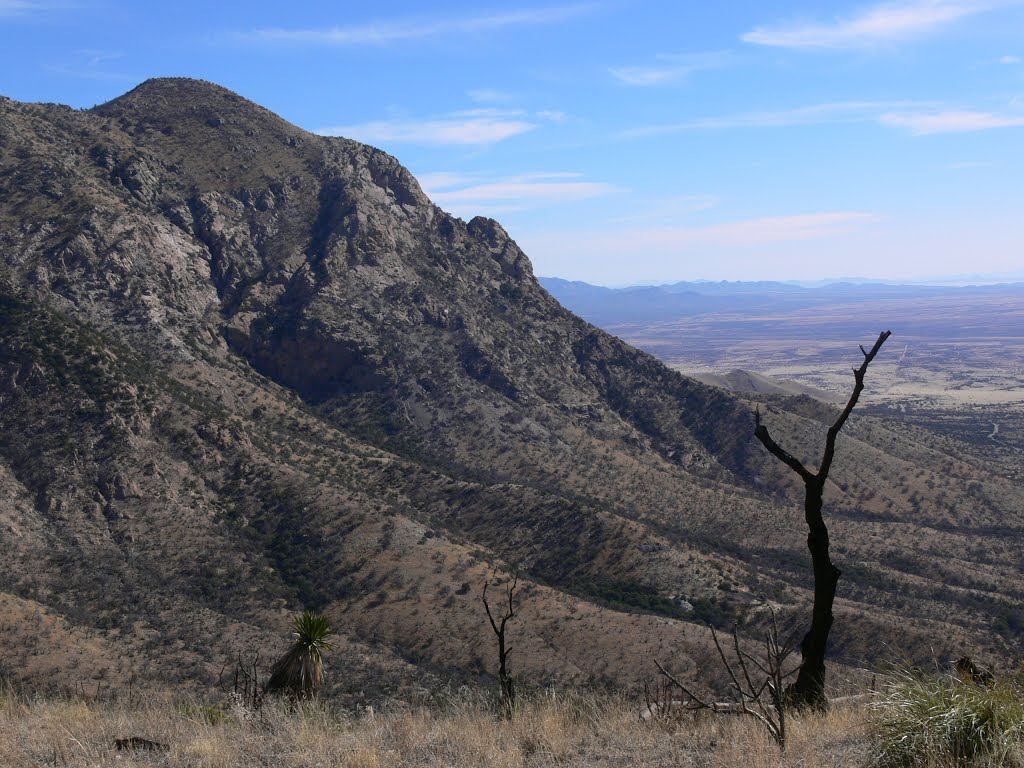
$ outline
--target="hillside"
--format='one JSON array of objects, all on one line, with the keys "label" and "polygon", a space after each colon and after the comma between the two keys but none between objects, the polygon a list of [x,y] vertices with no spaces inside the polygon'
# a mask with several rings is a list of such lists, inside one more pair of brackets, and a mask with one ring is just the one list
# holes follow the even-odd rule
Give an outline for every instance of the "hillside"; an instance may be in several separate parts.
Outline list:
[{"label": "hillside", "polygon": [[[163,78],[89,111],[1,100],[0,105],[0,542],[0,656],[8,673],[36,683],[210,687],[238,653],[281,650],[290,613],[303,607],[324,609],[342,633],[332,693],[356,701],[490,670],[493,641],[480,609],[479,587],[492,569],[520,569],[525,585],[515,631],[515,671],[531,680],[630,685],[651,675],[654,656],[691,675],[709,650],[698,620],[756,619],[759,595],[798,613],[810,579],[795,485],[752,438],[752,402],[685,377],[563,309],[535,279],[528,258],[495,220],[454,218],[433,205],[398,160],[357,142],[313,136],[217,85]],[[886,642],[913,654],[1009,653],[1021,640],[1023,484],[995,473],[965,443],[861,415],[847,426],[826,498],[837,562],[844,571],[834,653],[852,664],[881,657]],[[815,400],[759,396],[777,438],[814,453],[832,411]]]}]

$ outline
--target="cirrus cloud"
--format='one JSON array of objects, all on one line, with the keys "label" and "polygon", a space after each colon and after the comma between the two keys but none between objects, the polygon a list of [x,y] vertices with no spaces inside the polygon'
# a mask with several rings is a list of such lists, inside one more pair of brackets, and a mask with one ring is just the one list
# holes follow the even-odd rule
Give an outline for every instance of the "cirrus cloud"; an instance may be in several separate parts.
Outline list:
[{"label": "cirrus cloud", "polygon": [[795,23],[757,27],[741,37],[746,42],[761,45],[801,49],[842,49],[868,47],[914,37],[969,16],[1009,4],[1011,0],[916,0],[912,2],[889,2],[876,5],[855,16],[848,18],[836,18],[828,23]]},{"label": "cirrus cloud", "polygon": [[610,74],[621,83],[632,86],[652,86],[663,85],[684,80],[696,72],[725,66],[732,60],[729,52],[708,52],[691,54],[660,54],[655,57],[656,63],[651,65],[615,67],[609,69]]},{"label": "cirrus cloud", "polygon": [[49,11],[73,9],[75,7],[69,2],[63,2],[59,0],[0,0],[0,18],[7,18],[22,17]]},{"label": "cirrus cloud", "polygon": [[525,118],[521,112],[492,110],[470,110],[439,117],[424,119],[407,118],[371,121],[358,124],[335,126],[318,129],[315,133],[328,136],[342,136],[373,144],[390,144],[395,143],[437,145],[486,145],[498,142],[534,129],[538,125]]},{"label": "cirrus cloud", "polygon": [[613,191],[613,186],[602,182],[586,181],[579,173],[555,172],[541,172],[493,178],[444,172],[421,175],[419,181],[426,194],[438,205],[457,215],[464,216],[513,212],[543,206],[573,202],[605,195]]},{"label": "cirrus cloud", "polygon": [[880,113],[897,109],[926,108],[935,104],[927,102],[901,101],[844,101],[809,105],[786,109],[696,118],[681,122],[642,126],[628,129],[620,133],[618,137],[622,139],[635,139],[676,133],[693,130],[713,130],[759,128],[778,128],[817,125],[874,122]]},{"label": "cirrus cloud", "polygon": [[944,111],[928,113],[893,113],[885,114],[880,117],[880,123],[909,130],[914,135],[969,132],[999,128],[1024,127],[1024,115],[1000,115],[988,112],[968,111]]},{"label": "cirrus cloud", "polygon": [[595,6],[591,4],[576,4],[545,8],[512,9],[490,14],[436,18],[424,17],[384,20],[367,24],[310,28],[263,28],[237,34],[234,38],[241,42],[286,45],[315,45],[337,47],[366,46],[378,46],[418,40],[426,40],[453,35],[464,35],[499,30],[510,27],[547,25],[564,22],[590,12]]}]

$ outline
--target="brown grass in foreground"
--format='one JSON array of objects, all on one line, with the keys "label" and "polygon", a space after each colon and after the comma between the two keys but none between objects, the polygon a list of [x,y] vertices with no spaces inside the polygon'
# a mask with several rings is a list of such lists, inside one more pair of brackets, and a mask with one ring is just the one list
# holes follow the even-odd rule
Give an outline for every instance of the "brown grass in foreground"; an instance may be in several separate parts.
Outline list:
[{"label": "brown grass in foreground", "polygon": [[[825,717],[810,716],[793,720],[790,746],[783,756],[761,727],[749,719],[707,717],[695,721],[690,715],[673,724],[639,722],[637,703],[609,696],[547,693],[524,701],[510,721],[500,718],[473,696],[458,697],[442,705],[358,716],[337,713],[317,704],[294,709],[272,701],[256,716],[241,709],[224,711],[181,702],[157,701],[135,704],[0,695],[0,764],[14,768],[25,766],[118,766],[147,765],[228,768],[257,766],[290,767],[479,766],[487,768],[541,766],[700,766],[711,768],[797,766],[864,766],[868,761],[871,743],[864,709],[838,708]],[[128,753],[115,750],[115,739],[137,736],[168,745],[168,751]]]}]

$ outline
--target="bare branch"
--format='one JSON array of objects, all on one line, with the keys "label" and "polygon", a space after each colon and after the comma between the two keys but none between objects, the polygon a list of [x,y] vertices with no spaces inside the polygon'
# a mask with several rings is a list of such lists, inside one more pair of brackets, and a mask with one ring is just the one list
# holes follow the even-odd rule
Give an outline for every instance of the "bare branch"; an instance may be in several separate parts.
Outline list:
[{"label": "bare branch", "polygon": [[735,653],[741,669],[745,681],[747,685],[747,690],[755,700],[763,690],[764,686],[762,685],[755,694],[755,686],[751,679],[739,645],[737,630],[735,624],[732,630],[733,641]]},{"label": "bare branch", "polygon": [[516,611],[514,607],[513,600],[514,593],[517,587],[518,581],[518,572],[513,573],[513,581],[508,590],[507,597],[508,595],[508,617],[511,618],[516,615]]},{"label": "bare branch", "polygon": [[732,667],[727,658],[724,650],[721,645],[716,632],[713,626],[711,626],[712,637],[721,660],[732,682],[733,686],[741,702],[743,697],[743,690],[737,677]]},{"label": "bare branch", "polygon": [[494,619],[486,596],[488,588],[490,584],[490,579],[485,580],[482,592],[482,599],[489,622],[495,634],[499,634],[500,631]]},{"label": "bare branch", "polygon": [[691,710],[700,709],[709,709],[716,712],[716,704],[711,702],[707,702],[680,681],[665,669],[659,661],[655,660],[655,663],[661,673],[674,685],[689,697],[690,701],[686,703],[686,708]]},{"label": "bare branch", "polygon": [[804,467],[802,463],[797,459],[778,445],[770,435],[766,427],[760,423],[759,414],[756,420],[755,435],[769,452],[792,469],[795,472],[806,482],[813,479],[814,475]]},{"label": "bare branch", "polygon": [[828,431],[826,439],[826,445],[818,475],[822,482],[827,477],[834,455],[836,438],[852,412],[864,387],[864,377],[868,367],[892,332],[887,330],[881,333],[870,351],[865,351],[862,344],[860,348],[864,355],[864,359],[860,367],[854,370],[855,386],[846,406],[836,421]]}]

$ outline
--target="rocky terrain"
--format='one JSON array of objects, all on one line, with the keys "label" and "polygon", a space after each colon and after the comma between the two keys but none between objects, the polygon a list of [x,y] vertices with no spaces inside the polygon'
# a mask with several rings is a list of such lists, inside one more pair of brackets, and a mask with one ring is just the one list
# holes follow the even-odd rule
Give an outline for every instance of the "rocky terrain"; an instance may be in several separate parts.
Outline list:
[{"label": "rocky terrain", "polygon": [[[289,615],[304,607],[325,610],[341,634],[330,674],[333,695],[354,702],[492,673],[494,644],[478,596],[488,573],[520,571],[522,612],[513,625],[515,673],[530,681],[632,685],[653,674],[654,657],[693,677],[709,654],[703,623],[756,622],[765,600],[801,616],[811,580],[794,479],[752,439],[754,401],[690,379],[564,310],[536,280],[528,258],[495,220],[454,218],[433,205],[397,160],[364,144],[308,134],[224,88],[198,81],[162,78],[87,112],[0,99],[0,575],[0,672],[35,685],[210,687],[239,654],[271,656],[285,645]],[[914,657],[971,652],[1004,659],[1021,647],[1024,484],[997,472],[966,443],[923,429],[856,414],[841,438],[826,502],[841,581],[834,654],[838,662],[857,666],[885,658],[887,644]],[[756,394],[775,436],[807,456],[818,452],[833,411],[816,399]]]}]

